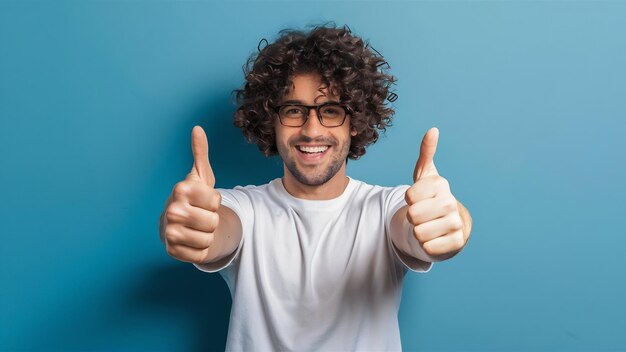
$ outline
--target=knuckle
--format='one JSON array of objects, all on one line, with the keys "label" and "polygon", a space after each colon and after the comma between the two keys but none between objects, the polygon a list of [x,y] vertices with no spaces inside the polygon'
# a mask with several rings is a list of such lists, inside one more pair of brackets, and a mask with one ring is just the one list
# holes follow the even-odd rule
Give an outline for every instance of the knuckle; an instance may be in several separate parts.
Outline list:
[{"label": "knuckle", "polygon": [[198,252],[194,253],[192,260],[193,263],[198,264],[203,264],[206,260],[208,254],[208,250],[204,249],[205,250],[196,251]]},{"label": "knuckle", "polygon": [[176,203],[171,203],[168,207],[165,212],[165,216],[169,224],[170,223],[180,221],[181,218],[185,218],[187,215],[185,210],[181,206]]},{"label": "knuckle", "polygon": [[452,212],[457,210],[456,198],[455,200],[454,197],[449,197],[445,203],[444,207],[448,212]]},{"label": "knuckle", "polygon": [[427,242],[423,244],[422,247],[425,253],[430,256],[436,256],[437,254],[430,242]]},{"label": "knuckle", "polygon": [[410,223],[417,225],[417,221],[418,211],[417,207],[414,205],[413,205],[409,207],[407,211],[407,217]]},{"label": "knuckle", "polygon": [[415,189],[412,187],[410,187],[405,193],[405,200],[407,204],[411,205],[411,204],[415,203]]},{"label": "knuckle", "polygon": [[165,216],[168,222],[169,223],[170,223],[176,220],[177,216],[176,212],[173,208],[172,206],[168,206],[168,207],[165,211]]},{"label": "knuckle", "polygon": [[215,212],[212,212],[211,221],[211,232],[213,232],[218,228],[220,219],[219,214]]},{"label": "knuckle", "polygon": [[165,237],[167,242],[173,243],[177,243],[178,239],[178,234],[174,227],[170,225],[171,226],[167,226],[165,230]]},{"label": "knuckle", "polygon": [[175,198],[186,198],[189,193],[191,190],[191,186],[188,182],[182,181],[180,182],[179,182],[175,185],[172,193]]},{"label": "knuckle", "polygon": [[214,234],[212,233],[208,233],[205,237],[205,241],[204,248],[206,249],[210,248],[214,241]]},{"label": "knuckle", "polygon": [[453,228],[456,230],[461,230],[463,226],[463,224],[462,220],[458,214],[454,214],[456,215],[452,218],[453,224]]},{"label": "knuckle", "polygon": [[424,243],[423,236],[424,238],[423,229],[419,227],[421,226],[414,226],[413,231],[415,237],[420,243]]}]

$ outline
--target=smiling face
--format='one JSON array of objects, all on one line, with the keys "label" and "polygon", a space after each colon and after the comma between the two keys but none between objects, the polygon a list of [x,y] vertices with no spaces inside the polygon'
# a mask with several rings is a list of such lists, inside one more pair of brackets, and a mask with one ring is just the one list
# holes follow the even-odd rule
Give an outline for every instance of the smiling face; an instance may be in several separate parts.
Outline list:
[{"label": "smiling face", "polygon": [[[277,116],[275,122],[276,142],[278,151],[285,165],[285,178],[292,178],[302,185],[311,186],[319,186],[336,179],[345,178],[345,171],[346,159],[349,151],[351,136],[357,133],[350,130],[350,115],[346,116],[343,125],[336,127],[326,127],[321,124],[314,109],[310,109],[307,122],[302,127],[288,127],[281,124]],[[339,102],[339,98],[331,95],[327,86],[321,82],[320,76],[315,74],[302,74],[294,76],[292,80],[293,85],[283,99],[283,102],[287,101],[298,102],[305,105],[318,105],[330,101]]]}]

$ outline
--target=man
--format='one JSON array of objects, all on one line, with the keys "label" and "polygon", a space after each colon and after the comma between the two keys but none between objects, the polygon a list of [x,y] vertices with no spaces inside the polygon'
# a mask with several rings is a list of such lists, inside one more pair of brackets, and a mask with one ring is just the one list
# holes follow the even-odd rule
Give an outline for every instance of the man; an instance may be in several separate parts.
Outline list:
[{"label": "man", "polygon": [[197,125],[192,132],[193,168],[184,181],[175,185],[161,218],[161,237],[169,254],[179,260],[192,263],[202,271],[220,273],[228,284],[233,300],[226,350],[401,350],[397,313],[400,303],[403,277],[408,270],[427,273],[434,262],[450,258],[462,250],[469,238],[471,219],[467,211],[454,197],[446,180],[438,174],[433,161],[439,130],[431,128],[423,139],[411,186],[383,187],[366,184],[346,176],[347,158],[357,159],[365,153],[365,147],[377,140],[378,132],[390,124],[393,111],[384,104],[395,78],[381,69],[384,59],[372,53],[365,43],[346,28],[317,27],[308,33],[288,31],[249,60],[244,88],[236,92],[240,105],[235,115],[235,125],[267,155],[279,154],[284,163],[284,176],[264,185],[215,190],[215,178],[208,159],[208,143],[204,131]]}]

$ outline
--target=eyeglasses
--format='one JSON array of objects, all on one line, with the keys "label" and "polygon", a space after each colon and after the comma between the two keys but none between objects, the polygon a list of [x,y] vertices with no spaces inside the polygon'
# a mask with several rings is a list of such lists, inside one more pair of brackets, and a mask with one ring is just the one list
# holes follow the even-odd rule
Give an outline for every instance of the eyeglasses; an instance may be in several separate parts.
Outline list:
[{"label": "eyeglasses", "polygon": [[279,120],[282,125],[290,127],[301,127],[307,122],[309,115],[311,109],[315,109],[318,118],[321,124],[326,127],[337,127],[342,125],[345,121],[346,116],[351,113],[351,110],[345,106],[335,102],[327,102],[320,105],[313,105],[311,106],[299,104],[287,104],[274,107],[274,111],[278,113]]}]

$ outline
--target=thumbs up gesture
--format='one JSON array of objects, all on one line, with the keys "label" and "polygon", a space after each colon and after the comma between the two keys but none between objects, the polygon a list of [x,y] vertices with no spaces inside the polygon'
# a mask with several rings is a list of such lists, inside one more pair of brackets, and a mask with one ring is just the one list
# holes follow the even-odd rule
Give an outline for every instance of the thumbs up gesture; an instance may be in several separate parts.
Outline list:
[{"label": "thumbs up gesture", "polygon": [[439,175],[434,163],[434,157],[438,142],[439,132],[438,128],[431,128],[425,135],[422,141],[419,156],[415,166],[413,177],[414,184],[405,192],[405,199],[408,206],[407,219],[413,227],[413,234],[423,249],[425,253],[434,258],[447,258],[461,250],[465,244],[465,239],[463,233],[463,223],[456,199],[451,193],[448,181]]},{"label": "thumbs up gesture", "polygon": [[206,263],[216,257],[216,250],[214,245],[214,234],[219,222],[218,210],[220,206],[221,196],[219,192],[214,189],[215,179],[208,157],[208,142],[204,130],[199,126],[195,126],[192,131],[192,148],[194,160],[193,167],[184,180],[176,184],[170,196],[169,202],[164,213],[165,218],[164,229],[164,240],[168,254],[179,260],[199,264]]}]

